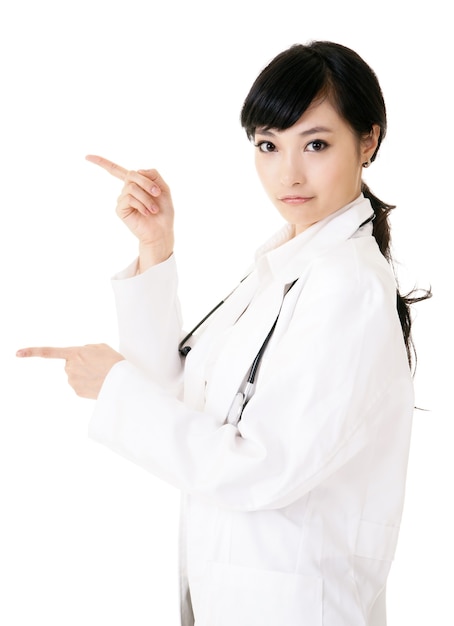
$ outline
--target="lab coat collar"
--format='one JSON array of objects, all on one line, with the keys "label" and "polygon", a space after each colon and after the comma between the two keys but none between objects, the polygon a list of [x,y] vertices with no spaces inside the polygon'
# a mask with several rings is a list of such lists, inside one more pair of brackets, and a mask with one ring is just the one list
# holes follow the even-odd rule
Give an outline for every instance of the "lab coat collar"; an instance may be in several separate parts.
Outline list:
[{"label": "lab coat collar", "polygon": [[260,274],[270,272],[276,278],[281,278],[287,283],[297,278],[308,261],[318,256],[338,244],[352,237],[362,224],[374,214],[370,201],[361,195],[352,202],[307,229],[294,238],[294,226],[288,223],[281,229],[262,246],[256,251],[256,266]]}]

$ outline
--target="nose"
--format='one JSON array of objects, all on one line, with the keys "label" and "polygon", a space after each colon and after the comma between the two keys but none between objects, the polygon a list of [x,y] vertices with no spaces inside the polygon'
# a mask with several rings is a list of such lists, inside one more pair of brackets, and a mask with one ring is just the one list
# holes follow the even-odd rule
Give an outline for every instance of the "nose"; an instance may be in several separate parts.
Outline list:
[{"label": "nose", "polygon": [[300,158],[293,154],[288,154],[283,158],[281,163],[280,180],[282,185],[286,187],[291,187],[302,184],[305,180],[305,176],[302,163]]}]

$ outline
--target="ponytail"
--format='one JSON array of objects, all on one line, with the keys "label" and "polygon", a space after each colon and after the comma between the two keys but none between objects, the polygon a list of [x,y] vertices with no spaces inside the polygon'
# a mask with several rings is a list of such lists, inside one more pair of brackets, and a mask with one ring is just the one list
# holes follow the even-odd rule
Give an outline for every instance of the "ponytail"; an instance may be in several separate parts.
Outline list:
[{"label": "ponytail", "polygon": [[[373,222],[373,234],[380,250],[383,255],[390,264],[394,271],[393,261],[391,251],[391,238],[390,225],[388,219],[389,214],[396,206],[388,204],[383,202],[372,193],[366,184],[362,181],[362,193],[370,202],[374,211],[375,216]],[[428,299],[432,296],[431,290],[426,290],[414,289],[405,295],[402,296],[397,285],[396,296],[396,305],[402,329],[409,364],[412,368],[413,360],[413,356],[416,365],[416,353],[413,342],[411,332],[412,321],[411,312],[411,305],[418,302]],[[421,292],[422,290],[422,295],[415,295]]]}]

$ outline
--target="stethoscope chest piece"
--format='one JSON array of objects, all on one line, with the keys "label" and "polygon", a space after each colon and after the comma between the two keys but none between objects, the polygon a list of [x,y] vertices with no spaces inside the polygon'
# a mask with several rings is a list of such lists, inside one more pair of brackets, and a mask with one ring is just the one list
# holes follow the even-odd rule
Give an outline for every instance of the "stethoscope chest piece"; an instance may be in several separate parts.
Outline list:
[{"label": "stethoscope chest piece", "polygon": [[227,415],[226,422],[232,425],[236,426],[240,420],[243,410],[245,403],[245,396],[240,390],[235,396]]}]

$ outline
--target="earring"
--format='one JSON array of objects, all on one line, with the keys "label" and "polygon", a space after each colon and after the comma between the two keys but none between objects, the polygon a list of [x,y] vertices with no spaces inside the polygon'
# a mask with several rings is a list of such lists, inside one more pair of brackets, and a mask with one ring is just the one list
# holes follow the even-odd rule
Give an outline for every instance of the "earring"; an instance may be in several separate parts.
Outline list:
[{"label": "earring", "polygon": [[371,161],[369,160],[366,162],[362,163],[362,167],[364,168],[368,168],[371,164]]}]

